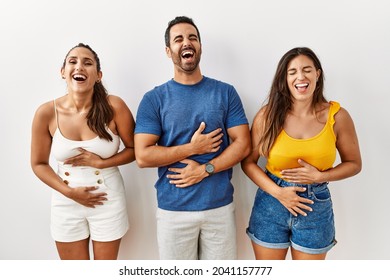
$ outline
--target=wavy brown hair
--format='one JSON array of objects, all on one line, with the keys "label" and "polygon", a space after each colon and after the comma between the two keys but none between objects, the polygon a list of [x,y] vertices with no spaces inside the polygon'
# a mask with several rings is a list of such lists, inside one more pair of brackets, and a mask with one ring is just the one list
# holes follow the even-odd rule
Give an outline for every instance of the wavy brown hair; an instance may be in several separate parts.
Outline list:
[{"label": "wavy brown hair", "polygon": [[[101,81],[95,83],[94,86],[92,101],[92,106],[87,115],[87,124],[90,129],[97,134],[99,138],[102,138],[111,141],[113,140],[112,136],[108,132],[106,128],[113,118],[114,112],[112,108],[107,99],[108,93]],[[96,62],[97,71],[100,72],[101,68],[100,60],[96,52],[88,45],[81,43],[70,49],[65,58],[62,67],[64,68],[66,63],[66,59],[71,51],[76,48],[80,47],[88,49],[93,55]]]},{"label": "wavy brown hair", "polygon": [[324,88],[324,76],[322,67],[320,61],[314,52],[310,49],[306,47],[298,47],[290,50],[282,56],[278,64],[276,71],[268,97],[265,102],[264,111],[264,129],[259,142],[261,148],[260,153],[268,158],[271,149],[276,139],[283,128],[286,117],[293,104],[293,99],[290,93],[287,82],[287,73],[289,62],[301,54],[312,60],[316,70],[320,70],[320,74],[317,81],[313,96],[312,105],[314,111],[316,104],[323,102],[327,102],[323,94]]}]

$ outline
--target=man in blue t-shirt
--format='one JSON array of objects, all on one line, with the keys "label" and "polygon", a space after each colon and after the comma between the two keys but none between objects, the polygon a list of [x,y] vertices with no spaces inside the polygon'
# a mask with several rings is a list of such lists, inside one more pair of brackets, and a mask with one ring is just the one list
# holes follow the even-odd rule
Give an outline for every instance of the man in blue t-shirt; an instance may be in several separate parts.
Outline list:
[{"label": "man in blue t-shirt", "polygon": [[174,78],[146,93],[139,106],[136,119],[135,140],[135,150],[137,163],[141,167],[158,167],[158,179],[156,183],[158,207],[157,212],[157,235],[160,259],[235,259],[237,255],[236,250],[236,231],[233,199],[232,168],[249,154],[251,145],[248,122],[240,99],[234,87],[228,84],[202,75],[199,65],[202,51],[199,30],[191,18],[180,16],[169,22],[165,34],[166,52],[168,57],[172,59],[174,66]]}]

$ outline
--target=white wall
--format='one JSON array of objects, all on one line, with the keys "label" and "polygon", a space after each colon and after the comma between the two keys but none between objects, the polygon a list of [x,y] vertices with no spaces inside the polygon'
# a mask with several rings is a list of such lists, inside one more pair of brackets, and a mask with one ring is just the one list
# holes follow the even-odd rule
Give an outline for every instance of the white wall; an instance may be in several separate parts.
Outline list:
[{"label": "white wall", "polygon": [[[168,21],[179,15],[191,16],[200,29],[203,45],[201,68],[204,74],[233,84],[240,94],[250,121],[265,98],[278,61],[288,49],[298,46],[308,46],[316,52],[322,61],[326,79],[326,98],[340,102],[350,113],[354,119],[360,142],[363,161],[363,171],[355,177],[339,182],[331,183],[335,212],[338,244],[328,255],[328,259],[390,259],[389,188],[386,176],[389,166],[389,101],[390,29],[389,4],[384,0],[344,0],[335,1],[289,0],[259,1],[200,0],[196,1],[160,0],[127,1],[123,0],[100,1],[0,0],[0,12],[1,146],[0,259],[23,260],[38,259],[43,260],[58,259],[55,246],[49,232],[50,190],[33,175],[29,164],[31,122],[36,108],[42,103],[65,94],[65,86],[59,72],[63,58],[69,49],[79,42],[89,43],[100,56],[104,75],[103,81],[111,93],[122,97],[135,115],[143,93],[173,77],[172,62],[165,56],[163,35]],[[124,238],[120,252],[120,259],[157,259],[155,216],[156,204],[154,184],[157,177],[157,169],[140,169],[134,163],[121,167],[125,178],[129,213],[132,227]],[[234,170],[235,197],[237,212],[239,259],[253,259],[253,253],[245,231],[256,188],[237,165]]]}]

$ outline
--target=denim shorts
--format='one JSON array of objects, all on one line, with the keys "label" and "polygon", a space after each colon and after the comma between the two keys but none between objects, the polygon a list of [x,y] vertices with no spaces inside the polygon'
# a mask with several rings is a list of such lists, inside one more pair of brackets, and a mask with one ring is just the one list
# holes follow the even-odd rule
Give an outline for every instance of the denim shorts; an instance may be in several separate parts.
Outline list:
[{"label": "denim shorts", "polygon": [[312,200],[315,203],[309,206],[314,210],[312,212],[308,211],[307,216],[299,215],[296,217],[289,212],[279,201],[259,188],[257,191],[247,231],[247,233],[253,242],[264,247],[278,249],[285,249],[291,247],[299,251],[310,254],[320,254],[328,252],[336,243],[335,235],[334,217],[331,196],[328,187],[328,183],[312,184],[299,184],[288,182],[266,171],[266,173],[275,183],[281,187],[301,186],[306,188],[306,192],[297,192],[298,195]]}]

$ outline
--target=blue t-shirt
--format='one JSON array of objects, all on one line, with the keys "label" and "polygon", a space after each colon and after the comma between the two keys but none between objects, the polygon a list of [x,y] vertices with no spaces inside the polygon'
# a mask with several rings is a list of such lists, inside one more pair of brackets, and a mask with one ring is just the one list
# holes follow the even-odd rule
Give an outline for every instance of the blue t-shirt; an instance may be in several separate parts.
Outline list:
[{"label": "blue t-shirt", "polygon": [[[248,123],[241,101],[234,87],[226,83],[205,76],[201,81],[194,85],[184,85],[171,80],[153,89],[145,94],[139,105],[136,120],[135,133],[155,134],[159,136],[158,145],[167,147],[185,144],[190,142],[191,138],[202,122],[206,124],[204,135],[218,128],[222,128],[223,137],[221,147],[218,152],[188,157],[201,164],[205,163],[218,156],[229,144],[228,128]],[[200,182],[187,188],[178,188],[171,184],[166,176],[170,167],[185,167],[183,163],[178,162],[168,166],[158,167],[158,179],[156,183],[158,207],[162,209],[176,211],[198,211],[217,208],[233,202],[233,187],[231,183],[232,168],[217,173],[205,178]]]}]

